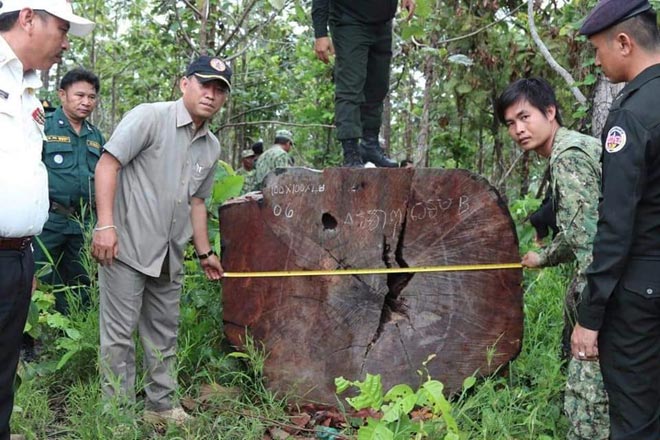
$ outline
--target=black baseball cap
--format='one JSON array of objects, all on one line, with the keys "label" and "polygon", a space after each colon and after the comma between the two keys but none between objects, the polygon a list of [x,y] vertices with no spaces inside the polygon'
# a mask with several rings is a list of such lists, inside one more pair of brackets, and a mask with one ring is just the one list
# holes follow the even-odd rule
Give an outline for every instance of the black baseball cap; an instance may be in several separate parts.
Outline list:
[{"label": "black baseball cap", "polygon": [[194,60],[188,67],[185,74],[186,77],[193,75],[202,83],[214,80],[219,80],[227,85],[227,86],[231,91],[231,81],[232,71],[228,64],[219,58],[203,55]]}]

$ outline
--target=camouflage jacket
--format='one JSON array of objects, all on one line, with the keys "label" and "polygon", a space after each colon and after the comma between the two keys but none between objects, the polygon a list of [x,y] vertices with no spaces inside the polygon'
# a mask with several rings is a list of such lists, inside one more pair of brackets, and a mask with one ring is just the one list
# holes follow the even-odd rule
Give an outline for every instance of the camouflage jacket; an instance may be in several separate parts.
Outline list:
[{"label": "camouflage jacket", "polygon": [[293,164],[291,156],[279,145],[275,144],[261,155],[257,161],[256,166],[255,185],[254,189],[258,190],[262,188],[263,181],[267,174],[277,168],[284,168],[292,166]]},{"label": "camouflage jacket", "polygon": [[592,248],[597,226],[601,181],[601,146],[598,139],[561,127],[555,135],[550,161],[551,184],[552,192],[555,198],[555,208],[559,232],[548,247],[544,248],[539,254],[541,259],[541,266],[552,266],[575,259],[577,266],[579,281],[584,283],[584,274],[592,259]]},{"label": "camouflage jacket", "polygon": [[253,169],[249,171],[242,167],[236,171],[236,174],[243,177],[244,179],[243,187],[241,191],[241,195],[255,190],[255,183],[256,171],[257,170]]}]

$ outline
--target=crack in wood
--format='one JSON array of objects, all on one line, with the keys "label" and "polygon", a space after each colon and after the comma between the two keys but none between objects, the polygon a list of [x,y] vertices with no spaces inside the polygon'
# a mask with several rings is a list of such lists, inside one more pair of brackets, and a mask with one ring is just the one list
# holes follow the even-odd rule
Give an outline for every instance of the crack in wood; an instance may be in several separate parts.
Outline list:
[{"label": "crack in wood", "polygon": [[[403,317],[410,322],[408,314],[408,309],[404,299],[400,298],[401,293],[415,275],[412,273],[403,273],[401,274],[387,274],[387,280],[388,290],[383,303],[381,315],[378,327],[371,341],[367,346],[362,367],[363,370],[370,351],[380,337],[386,325],[394,320],[397,320]],[[409,267],[403,256],[403,251],[405,239],[405,232],[408,218],[404,216],[394,252],[394,259],[399,267]],[[393,266],[391,259],[392,251],[387,236],[383,236],[383,251],[382,258],[386,267],[390,268]],[[406,207],[405,211],[407,212],[408,201],[406,199]]]}]

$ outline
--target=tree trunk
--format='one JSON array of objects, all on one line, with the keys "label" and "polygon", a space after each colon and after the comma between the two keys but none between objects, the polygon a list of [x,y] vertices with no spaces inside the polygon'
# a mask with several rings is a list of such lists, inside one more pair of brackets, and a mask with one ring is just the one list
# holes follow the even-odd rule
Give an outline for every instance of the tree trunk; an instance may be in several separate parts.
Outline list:
[{"label": "tree trunk", "polygon": [[598,79],[595,89],[592,108],[592,136],[599,138],[603,129],[609,112],[609,109],[615,97],[625,85],[625,83],[613,84],[601,74]]},{"label": "tree trunk", "polygon": [[435,82],[435,72],[434,67],[435,61],[435,57],[430,54],[426,56],[424,63],[424,69],[425,85],[423,95],[423,103],[421,121],[419,128],[419,133],[417,137],[416,148],[411,152],[415,166],[422,166],[427,165],[429,161],[428,157],[430,137],[430,118],[432,99],[432,92]]},{"label": "tree trunk", "polygon": [[[246,331],[269,353],[263,369],[269,389],[292,393],[304,400],[335,404],[333,379],[341,375],[351,379],[363,378],[366,372],[381,374],[385,388],[398,383],[419,384],[418,370],[431,353],[438,357],[428,365],[431,375],[444,383],[448,394],[460,390],[463,380],[474,373],[491,374],[518,354],[522,341],[523,318],[520,268],[445,272],[263,278],[227,278],[223,281],[224,325],[229,342],[240,347]],[[263,199],[238,198],[220,207],[220,225],[223,246],[222,263],[227,272],[274,271],[361,268],[388,268],[511,263],[519,261],[517,236],[509,212],[496,190],[482,178],[467,171],[420,168],[358,170],[346,168],[332,168],[319,172],[301,168],[286,168],[266,177]]]}]

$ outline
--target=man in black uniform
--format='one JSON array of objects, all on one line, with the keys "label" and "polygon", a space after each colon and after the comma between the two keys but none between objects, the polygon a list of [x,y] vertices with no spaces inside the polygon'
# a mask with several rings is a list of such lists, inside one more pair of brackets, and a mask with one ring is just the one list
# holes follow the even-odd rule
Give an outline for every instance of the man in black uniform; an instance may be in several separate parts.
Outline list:
[{"label": "man in black uniform", "polygon": [[660,440],[660,37],[655,14],[647,0],[601,0],[591,12],[580,29],[596,50],[596,63],[613,83],[628,82],[612,105],[602,137],[602,197],[599,209],[599,221],[593,249],[593,262],[587,271],[587,285],[582,295],[577,325],[572,336],[572,354],[579,359],[599,359],[610,402],[611,439]]},{"label": "man in black uniform", "polygon": [[[397,162],[385,157],[379,141],[379,132],[382,119],[383,101],[388,92],[390,67],[392,55],[392,20],[396,12],[397,0],[312,0],[313,25],[315,32],[315,51],[318,58],[325,63],[329,62],[330,55],[336,52],[334,77],[335,83],[335,121],[337,128],[337,138],[342,144],[344,156],[344,166],[359,167],[369,161],[380,167],[397,167]],[[409,20],[415,8],[415,0],[401,0],[401,7],[408,11]],[[328,36],[328,24],[332,35],[332,42]]]}]

